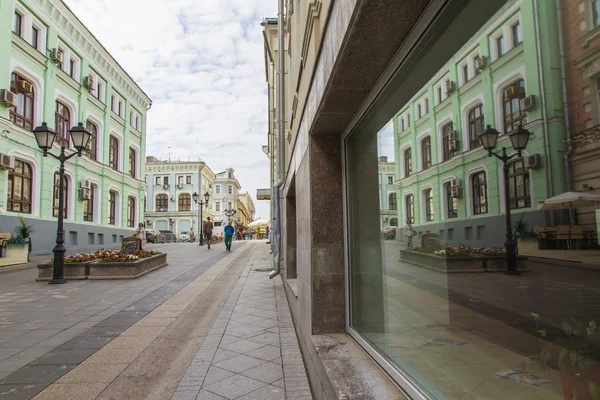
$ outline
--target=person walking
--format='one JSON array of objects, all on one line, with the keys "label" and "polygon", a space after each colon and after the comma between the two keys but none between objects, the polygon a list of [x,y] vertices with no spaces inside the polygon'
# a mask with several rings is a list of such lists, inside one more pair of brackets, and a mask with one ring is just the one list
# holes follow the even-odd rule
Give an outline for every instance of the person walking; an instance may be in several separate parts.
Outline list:
[{"label": "person walking", "polygon": [[413,229],[411,224],[409,223],[407,223],[405,230],[405,234],[407,237],[407,246],[408,248],[412,248],[413,246],[412,242],[413,238],[416,234],[416,231]]},{"label": "person walking", "polygon": [[270,229],[269,226],[266,226],[265,231],[267,241],[269,238]]},{"label": "person walking", "polygon": [[204,229],[204,233],[206,236],[207,246],[210,250],[210,246],[212,237],[212,232],[214,227],[213,223],[210,219],[210,217],[207,217],[207,221],[205,222]]},{"label": "person walking", "polygon": [[147,241],[145,228],[143,223],[139,223],[138,228],[136,232],[135,237],[140,240],[140,251],[142,248],[142,244],[145,239]]},{"label": "person walking", "polygon": [[230,220],[227,225],[224,229],[225,233],[224,241],[226,246],[226,251],[231,251],[231,247],[233,235],[235,230]]}]

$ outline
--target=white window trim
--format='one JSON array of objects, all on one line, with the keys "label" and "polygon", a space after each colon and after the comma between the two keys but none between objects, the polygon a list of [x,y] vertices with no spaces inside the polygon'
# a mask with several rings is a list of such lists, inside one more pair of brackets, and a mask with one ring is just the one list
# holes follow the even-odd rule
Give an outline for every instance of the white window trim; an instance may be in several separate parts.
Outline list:
[{"label": "white window trim", "polygon": [[425,191],[431,188],[432,192],[432,198],[435,199],[435,191],[432,184],[428,184],[420,188],[419,204],[420,204],[419,208],[421,221],[421,225],[431,224],[436,223],[435,205],[434,209],[433,221],[427,221],[426,215],[425,196]]},{"label": "white window trim", "polygon": [[[84,223],[93,223],[102,225],[104,226],[109,224],[106,223],[102,224],[101,219],[102,207],[101,188],[102,188],[99,181],[92,178],[86,177],[82,179],[89,180],[92,185],[96,187],[94,190],[93,207],[93,222],[87,221],[83,221],[83,213],[81,218]],[[79,182],[77,182],[78,188],[79,186]]]},{"label": "white window trim", "polygon": [[[504,184],[505,182],[503,173],[502,168],[498,168],[499,195],[500,197],[500,212],[505,214],[507,207],[505,200],[505,188]],[[535,209],[534,188],[534,176],[532,170],[528,170],[529,178],[530,204],[532,205],[528,208],[523,208],[511,211],[511,213],[516,213],[529,211]],[[523,159],[531,154],[525,150],[522,151]]]},{"label": "white window trim", "polygon": [[[40,165],[36,158],[16,150],[9,150],[7,154],[15,158],[18,158],[32,165],[33,171],[31,201],[31,214],[23,214],[26,218],[28,216],[40,217],[41,183],[41,170]],[[8,189],[8,177],[9,171],[4,172],[5,176],[4,189],[4,203],[6,208]],[[21,214],[17,212],[7,211],[7,214]]]},{"label": "white window trim", "polygon": [[43,102],[45,98],[45,94],[44,90],[45,86],[43,78],[25,65],[11,56],[10,63],[10,73],[16,72],[26,78],[33,85],[35,94],[34,109],[35,113],[33,122],[34,127],[39,125],[43,119],[43,108],[44,110]]},{"label": "white window trim", "polygon": [[[123,227],[122,214],[123,203],[122,200],[122,195],[120,189],[113,185],[109,185],[107,193],[107,219],[110,214],[109,200],[110,198],[110,191],[116,192],[115,201],[115,227]],[[109,225],[108,218],[105,225]]]},{"label": "white window trim", "polygon": [[28,30],[30,37],[28,41],[31,45],[32,35],[32,28],[35,27],[38,31],[38,41],[37,46],[35,46],[36,50],[44,54],[46,46],[47,38],[47,30],[46,26],[33,17],[32,18],[31,26]]},{"label": "white window trim", "polygon": [[[489,178],[490,176],[488,172],[487,166],[482,165],[473,168],[469,170],[465,176],[465,180],[466,180],[463,184],[464,189],[463,194],[466,198],[466,202],[467,208],[466,213],[468,218],[471,217],[487,217],[491,215],[491,211],[489,193],[489,186],[490,188]],[[472,175],[483,171],[486,175],[486,196],[488,203],[488,212],[484,214],[474,214],[473,209],[473,203],[472,198],[473,194],[472,181]]]},{"label": "white window trim", "polygon": [[515,70],[510,74],[501,79],[493,85],[494,101],[495,123],[495,128],[503,135],[504,128],[503,113],[503,90],[513,82],[517,81],[520,79],[524,79],[527,94],[527,82],[525,65],[523,65]]},{"label": "white window trim", "polygon": [[481,93],[470,99],[461,106],[461,114],[462,124],[461,128],[462,132],[462,146],[463,152],[477,149],[470,149],[469,128],[469,112],[473,109],[480,104],[483,106],[484,118],[484,127],[488,122],[485,114],[484,95],[485,94]]},{"label": "white window trim", "polygon": [[456,129],[456,127],[454,124],[454,114],[451,112],[439,118],[436,125],[437,159],[435,162],[432,158],[432,163],[441,163],[450,160],[443,160],[443,144],[442,135],[443,133],[442,128],[447,124],[451,122],[453,123],[453,128]]},{"label": "white window trim", "polygon": [[[416,141],[417,154],[416,157],[417,162],[416,164],[418,167],[418,171],[423,171],[424,169],[422,153],[422,143],[425,138],[429,136],[430,138],[430,142],[432,145],[431,140],[431,129],[429,128],[417,134]],[[434,165],[433,160],[433,151],[431,155],[432,162],[432,166]]]},{"label": "white window trim", "polygon": [[[461,87],[467,83],[469,82],[472,77],[471,72],[469,68],[469,62],[468,57],[462,61],[458,66],[458,86]],[[465,66],[466,68],[467,66],[467,80],[465,80],[463,71]]]},{"label": "white window trim", "polygon": [[97,160],[96,161],[102,163],[103,157],[104,132],[104,125],[101,119],[95,115],[87,111],[86,116],[86,121],[89,120],[95,124],[98,128],[98,134],[96,146]]},{"label": "white window trim", "polygon": [[[400,180],[405,179],[407,178],[405,172],[405,165],[404,154],[406,150],[410,148],[412,149],[413,147],[412,142],[408,142],[403,145],[399,149],[399,154],[400,158],[399,162]],[[411,175],[411,177],[414,173],[414,163],[413,165],[413,171]],[[411,153],[411,158],[412,156],[412,151]]]},{"label": "white window trim", "polygon": [[[160,212],[156,210],[157,202],[156,200],[157,196],[162,195],[166,195],[168,200],[167,205],[167,212],[171,211],[171,208],[170,193],[163,190],[161,190],[153,193],[152,206],[151,210],[153,211],[151,212]],[[162,181],[162,176],[161,178],[161,183]],[[163,212],[163,211],[159,211],[161,212]]]},{"label": "white window trim", "polygon": [[[58,101],[65,105],[69,109],[70,115],[70,123],[71,127],[78,125],[79,119],[78,106],[77,102],[73,100],[67,95],[59,89],[55,87],[55,94],[53,108],[53,120],[55,120],[56,105],[56,101]],[[68,139],[71,146],[71,141],[70,137]]]},{"label": "white window trim", "polygon": [[[128,206],[129,208],[128,201],[129,197],[133,197],[135,200],[135,204],[134,221],[133,228],[137,229],[137,227],[140,222],[139,215],[140,217],[140,208],[143,208],[143,204],[140,204],[139,198],[137,194],[133,192],[129,191],[127,197],[127,201],[126,205],[127,209],[127,214],[128,212]],[[127,219],[125,219],[125,225],[127,225]]]},{"label": "white window trim", "polygon": [[[115,130],[111,129],[108,139],[109,142],[108,145],[110,149],[110,136],[113,136],[117,138],[119,144],[118,155],[118,163],[116,171],[109,167],[113,171],[118,172],[125,174],[127,173],[124,163],[124,139],[122,135]],[[106,162],[102,163],[109,166],[109,156],[110,154],[108,150],[106,156],[107,154]],[[169,178],[169,182],[171,181]]]},{"label": "white window trim", "polygon": [[[141,153],[140,146],[133,142],[129,141],[128,144],[128,160],[129,158],[129,149],[130,147],[134,149],[136,153],[135,172],[135,179],[140,179],[141,167]],[[126,175],[132,177],[128,174],[129,164],[128,162],[127,167],[127,171],[123,173],[127,174]]]},{"label": "white window trim", "polygon": [[505,51],[509,51],[515,47],[514,43],[513,26],[519,23],[521,27],[521,32],[522,38],[524,41],[523,34],[523,25],[521,19],[520,13],[517,13],[508,20],[505,24],[503,28],[508,32],[508,36],[505,35],[505,39],[506,37],[510,38],[510,43],[508,43],[507,50]]},{"label": "white window trim", "polygon": [[416,225],[420,223],[419,219],[417,218],[419,217],[418,212],[420,208],[417,204],[418,203],[415,198],[414,191],[412,190],[406,190],[402,198],[402,208],[401,213],[403,220],[404,227],[406,224],[408,215],[406,211],[407,209],[407,197],[412,194],[413,198],[415,213],[414,218],[415,220],[413,225]]},{"label": "white window trim", "polygon": [[440,217],[441,221],[452,220],[456,220],[459,218],[451,218],[453,219],[448,218],[448,207],[445,188],[445,184],[451,184],[451,181],[457,177],[453,175],[452,176],[448,176],[444,178],[440,181],[440,197],[439,195],[440,201],[440,209],[441,207]]}]

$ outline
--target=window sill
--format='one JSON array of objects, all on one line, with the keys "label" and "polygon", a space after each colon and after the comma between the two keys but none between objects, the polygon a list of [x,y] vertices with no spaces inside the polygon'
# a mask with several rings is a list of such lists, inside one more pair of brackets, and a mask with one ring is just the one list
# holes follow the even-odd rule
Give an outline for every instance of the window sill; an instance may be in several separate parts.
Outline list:
[{"label": "window sill", "polygon": [[34,47],[28,42],[17,34],[11,31],[13,38],[13,45],[17,48],[21,50],[27,55],[36,61],[43,65],[44,65],[48,59],[44,54]]},{"label": "window sill", "polygon": [[518,57],[524,54],[523,44],[521,43],[508,51],[500,57],[495,59],[490,65],[490,71],[495,72],[499,69],[505,66],[516,59]]}]

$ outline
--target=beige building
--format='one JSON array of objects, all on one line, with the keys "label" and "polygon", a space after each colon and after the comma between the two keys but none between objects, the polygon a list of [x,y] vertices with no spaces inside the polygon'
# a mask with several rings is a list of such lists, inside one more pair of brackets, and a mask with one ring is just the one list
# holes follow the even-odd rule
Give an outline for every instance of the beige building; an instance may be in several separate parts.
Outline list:
[{"label": "beige building", "polygon": [[247,192],[244,194],[239,194],[237,201],[237,210],[238,224],[242,227],[248,227],[249,223],[255,220],[255,212],[256,212],[254,203],[249,193]]}]

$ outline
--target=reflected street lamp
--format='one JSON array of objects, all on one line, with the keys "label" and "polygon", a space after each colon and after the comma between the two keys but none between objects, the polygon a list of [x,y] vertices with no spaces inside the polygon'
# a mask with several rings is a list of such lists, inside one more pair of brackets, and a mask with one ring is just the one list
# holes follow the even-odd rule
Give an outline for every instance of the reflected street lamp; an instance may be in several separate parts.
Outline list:
[{"label": "reflected street lamp", "polygon": [[505,274],[510,275],[520,275],[517,268],[516,255],[516,248],[512,233],[512,229],[510,207],[509,180],[509,166],[508,161],[515,157],[521,157],[524,150],[531,136],[531,132],[519,125],[518,128],[508,134],[512,144],[512,148],[517,152],[509,156],[507,156],[506,147],[502,147],[501,152],[493,152],[496,146],[499,134],[497,130],[487,124],[487,129],[479,135],[479,139],[485,150],[487,150],[489,157],[496,156],[503,164],[504,188],[506,223],[506,239],[505,244],[507,269]]},{"label": "reflected street lamp", "polygon": [[204,245],[203,240],[202,223],[202,219],[203,205],[207,206],[210,198],[210,194],[207,190],[204,195],[204,201],[200,201],[200,195],[196,192],[193,193],[192,197],[195,203],[200,205],[199,206],[199,222],[198,226],[199,236],[199,246],[203,246]]},{"label": "reflected street lamp", "polygon": [[54,255],[53,270],[53,276],[48,284],[61,284],[66,283],[64,276],[64,258],[66,250],[64,246],[64,229],[63,224],[64,194],[64,174],[65,170],[64,166],[65,162],[76,155],[81,158],[84,148],[85,150],[91,137],[91,133],[85,128],[81,122],[77,126],[73,127],[68,131],[70,135],[73,145],[77,151],[67,156],[65,153],[66,148],[62,144],[59,156],[48,152],[52,147],[57,134],[43,122],[41,126],[36,127],[33,131],[35,137],[39,148],[43,151],[43,156],[47,158],[48,154],[60,162],[59,176],[58,211],[58,223],[56,245],[53,250]]}]

